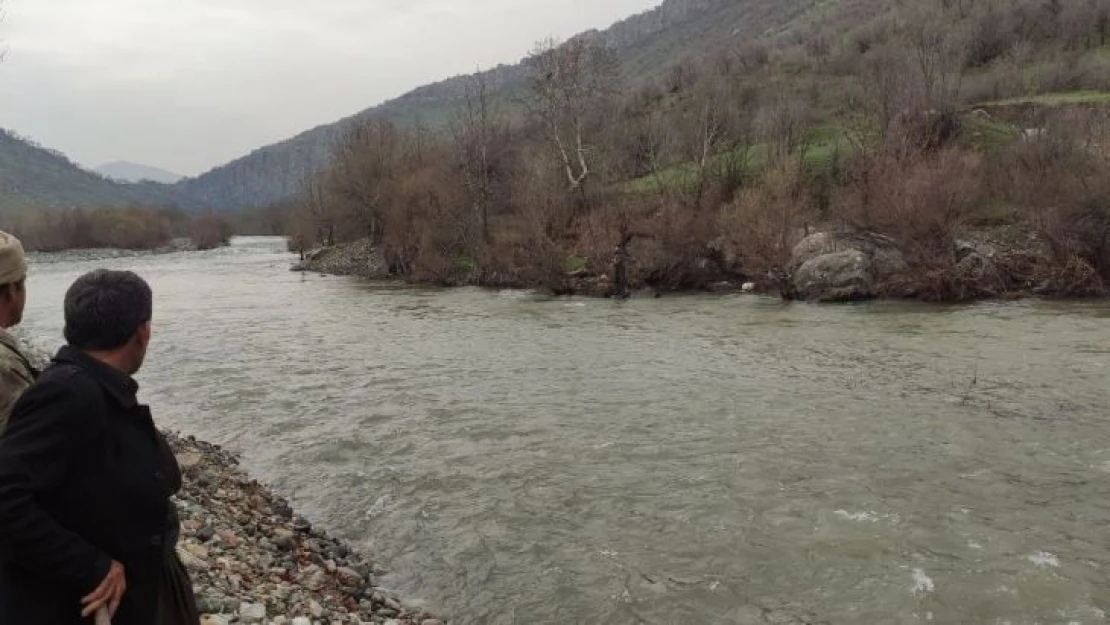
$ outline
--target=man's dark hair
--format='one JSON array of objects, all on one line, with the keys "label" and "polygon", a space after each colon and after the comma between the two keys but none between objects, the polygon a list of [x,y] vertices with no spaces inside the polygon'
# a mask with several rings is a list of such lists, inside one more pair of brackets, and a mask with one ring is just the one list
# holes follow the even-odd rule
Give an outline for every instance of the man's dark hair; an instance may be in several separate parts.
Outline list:
[{"label": "man's dark hair", "polygon": [[66,293],[64,303],[65,328],[64,333],[66,341],[72,346],[84,350],[112,350],[123,346],[133,337],[140,327],[152,319],[152,291],[144,280],[132,272],[100,269],[86,274],[73,283]]}]

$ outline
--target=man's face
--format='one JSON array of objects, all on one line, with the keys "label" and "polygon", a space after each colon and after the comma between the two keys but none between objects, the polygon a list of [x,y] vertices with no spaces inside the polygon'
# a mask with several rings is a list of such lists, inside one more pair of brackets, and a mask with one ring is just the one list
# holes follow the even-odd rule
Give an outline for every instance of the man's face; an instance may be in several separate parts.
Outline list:
[{"label": "man's face", "polygon": [[1,296],[7,306],[10,314],[10,323],[12,327],[22,322],[26,301],[26,288],[25,279],[5,286]]},{"label": "man's face", "polygon": [[22,321],[25,307],[27,294],[26,287],[26,278],[15,285],[16,295],[16,303],[15,307],[17,324]]}]

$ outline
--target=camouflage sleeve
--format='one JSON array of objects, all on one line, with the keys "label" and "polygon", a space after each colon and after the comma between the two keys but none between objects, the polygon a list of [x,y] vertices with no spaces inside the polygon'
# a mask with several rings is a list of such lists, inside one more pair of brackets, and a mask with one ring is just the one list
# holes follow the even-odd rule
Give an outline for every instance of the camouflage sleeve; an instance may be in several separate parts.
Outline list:
[{"label": "camouflage sleeve", "polygon": [[15,403],[31,383],[20,373],[5,363],[0,363],[0,432],[3,432]]}]

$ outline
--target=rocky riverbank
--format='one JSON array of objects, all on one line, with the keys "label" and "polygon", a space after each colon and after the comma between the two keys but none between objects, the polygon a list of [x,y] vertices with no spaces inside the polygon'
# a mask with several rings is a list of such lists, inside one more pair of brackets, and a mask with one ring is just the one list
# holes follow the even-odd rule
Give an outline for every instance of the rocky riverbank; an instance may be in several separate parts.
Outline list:
[{"label": "rocky riverbank", "polygon": [[[522,272],[493,272],[486,274],[475,271],[463,272],[452,280],[442,280],[434,284],[447,287],[466,286],[513,289],[535,289],[557,295],[578,295],[588,297],[610,297],[614,290],[608,271],[577,267],[551,277],[545,282],[521,277]],[[395,275],[381,255],[367,239],[356,241],[313,250],[305,254],[305,259],[293,265],[290,270],[330,275],[359,277],[372,280],[385,280],[408,279],[416,284],[422,281]],[[703,291],[718,292],[750,292],[754,287],[736,274],[725,275],[710,266],[706,276],[694,280],[694,284],[704,284]],[[699,290],[690,286],[676,287],[660,284],[651,284],[639,279],[632,287],[630,295],[634,297],[653,297],[662,292]]]},{"label": "rocky riverbank", "polygon": [[[1029,297],[1090,297],[1106,295],[1107,288],[1095,267],[1076,256],[1064,257],[1035,232],[1014,227],[998,227],[967,231],[953,241],[946,253],[902,243],[875,232],[831,228],[797,234],[797,242],[784,267],[767,272],[744,267],[739,252],[723,240],[700,254],[691,254],[692,261],[661,270],[645,260],[662,256],[650,240],[635,240],[629,247],[628,284],[633,295],[656,295],[663,292],[757,292],[813,302],[839,302],[878,299],[914,299],[938,302],[952,302]],[[439,282],[441,286],[481,286],[499,288],[533,288],[559,295],[605,297],[613,295],[613,267],[578,259],[573,267],[551,273],[542,281],[506,278],[499,274],[489,276],[473,271],[454,282]],[[370,243],[364,240],[312,251],[294,270],[377,279],[394,278]]]},{"label": "rocky riverbank", "polygon": [[368,239],[364,239],[357,241],[313,250],[306,253],[304,260],[293,266],[293,271],[302,271],[333,275],[355,276],[370,279],[385,279],[390,277],[388,269],[380,254],[376,252]]},{"label": "rocky riverbank", "polygon": [[295,514],[287,502],[250,478],[239,467],[235,456],[213,445],[173,434],[166,434],[184,473],[184,488],[177,498],[183,528],[177,550],[193,578],[203,625],[224,625],[234,623],[253,623],[275,625],[379,624],[388,625],[442,625],[440,620],[419,610],[407,608],[399,599],[375,585],[375,577],[382,572],[375,564]]}]

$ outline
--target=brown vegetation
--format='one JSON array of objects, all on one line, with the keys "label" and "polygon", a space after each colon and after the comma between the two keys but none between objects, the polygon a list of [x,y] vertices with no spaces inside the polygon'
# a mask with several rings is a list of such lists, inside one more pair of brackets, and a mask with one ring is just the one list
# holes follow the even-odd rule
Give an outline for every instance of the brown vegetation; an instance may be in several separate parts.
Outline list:
[{"label": "brown vegetation", "polygon": [[[443,284],[545,286],[553,291],[622,294],[632,288],[702,289],[750,280],[788,294],[794,245],[815,229],[866,233],[896,246],[908,269],[879,287],[882,295],[954,300],[1034,291],[1051,295],[1101,295],[1110,276],[1110,126],[1098,106],[1065,107],[1010,119],[970,107],[980,101],[1062,90],[1110,89],[1110,68],[1100,51],[1110,35],[1110,0],[940,0],[933,2],[854,0],[810,25],[679,64],[653,81],[624,86],[615,56],[589,39],[539,46],[528,61],[532,81],[521,108],[508,109],[475,79],[447,133],[367,121],[355,129],[336,152],[332,167],[311,179],[289,222],[290,238],[301,247],[370,239],[396,276]],[[1032,119],[1039,124],[1032,133],[1020,125]]]},{"label": "brown vegetation", "polygon": [[194,215],[175,210],[138,207],[122,208],[47,210],[33,210],[4,216],[0,228],[19,237],[27,250],[48,252],[75,249],[108,248],[130,250],[151,250],[169,245],[174,238],[190,238],[197,249],[210,249],[227,243],[231,235],[231,224],[224,216],[213,213]]},{"label": "brown vegetation", "polygon": [[195,247],[199,250],[207,250],[216,248],[229,244],[232,234],[232,223],[222,215],[213,212],[209,212],[192,218],[190,226],[190,237]]}]

